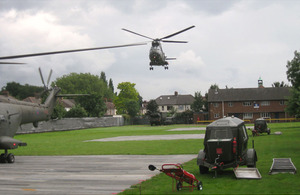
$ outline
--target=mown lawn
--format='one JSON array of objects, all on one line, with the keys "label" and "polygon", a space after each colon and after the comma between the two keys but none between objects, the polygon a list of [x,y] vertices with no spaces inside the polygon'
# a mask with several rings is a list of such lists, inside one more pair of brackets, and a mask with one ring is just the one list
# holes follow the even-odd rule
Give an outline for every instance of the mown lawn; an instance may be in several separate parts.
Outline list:
[{"label": "mown lawn", "polygon": [[[204,189],[200,192],[196,190],[193,193],[185,189],[179,192],[172,192],[172,179],[164,174],[160,174],[142,183],[141,188],[142,194],[236,194],[300,194],[300,178],[299,173],[294,175],[290,174],[286,174],[268,175],[272,162],[272,158],[291,158],[296,167],[300,168],[300,156],[299,152],[300,146],[300,123],[296,122],[294,123],[280,123],[268,124],[272,132],[281,131],[283,135],[269,135],[265,134],[254,138],[255,142],[255,146],[258,156],[257,167],[262,176],[262,180],[253,180],[235,179],[232,169],[228,169],[218,176],[218,178],[213,178],[214,172],[206,175],[200,175],[195,159],[184,164],[184,169],[194,174],[197,178],[203,182]],[[126,126],[120,127],[98,128],[83,130],[22,135],[19,135],[14,138],[27,142],[28,146],[19,148],[13,151],[15,155],[95,155],[118,154],[157,154],[161,155],[168,154],[197,154],[199,150],[203,148],[203,140],[181,140],[159,141],[133,141],[111,142],[83,142],[88,140],[119,136],[142,135],[181,134],[205,133],[203,131],[165,131],[169,129],[188,127],[201,127],[197,126],[171,125],[173,126],[159,126],[155,127],[147,126]],[[140,183],[130,189],[120,194],[140,194]],[[250,140],[248,146],[252,145]]]}]

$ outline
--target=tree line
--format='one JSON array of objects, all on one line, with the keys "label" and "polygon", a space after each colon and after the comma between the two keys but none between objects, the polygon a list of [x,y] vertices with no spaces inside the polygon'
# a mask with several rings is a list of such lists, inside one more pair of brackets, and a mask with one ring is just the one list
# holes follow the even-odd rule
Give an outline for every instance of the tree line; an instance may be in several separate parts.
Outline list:
[{"label": "tree line", "polygon": [[[100,117],[104,115],[107,110],[105,102],[109,101],[114,103],[119,114],[127,114],[132,117],[138,113],[142,100],[142,98],[137,91],[134,83],[127,82],[119,83],[117,88],[120,90],[119,94],[115,93],[112,79],[107,80],[106,77],[105,72],[101,71],[100,75],[93,75],[89,73],[71,73],[58,78],[50,84],[52,87],[56,86],[61,88],[61,94],[88,94],[88,96],[81,96],[74,98],[76,103],[74,107],[68,112],[65,110],[61,102],[58,102],[51,117],[53,118],[76,117]],[[44,87],[31,86],[27,84],[23,85],[15,82],[6,83],[6,86],[2,87],[1,94],[5,91],[9,92],[10,95],[20,100],[22,100],[28,97],[41,97],[44,101],[47,95],[43,95]]]}]

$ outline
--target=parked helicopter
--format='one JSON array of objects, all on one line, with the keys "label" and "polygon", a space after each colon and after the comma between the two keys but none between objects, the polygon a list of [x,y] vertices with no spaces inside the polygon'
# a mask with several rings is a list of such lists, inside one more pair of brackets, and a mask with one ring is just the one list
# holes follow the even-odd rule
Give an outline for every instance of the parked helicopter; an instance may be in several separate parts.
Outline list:
[{"label": "parked helicopter", "polygon": [[162,38],[156,38],[156,39],[137,33],[123,28],[122,30],[132,33],[136,35],[141,36],[145,38],[153,40],[152,43],[149,54],[150,64],[150,70],[154,70],[152,66],[163,66],[167,71],[168,67],[168,63],[169,64],[167,60],[174,60],[177,58],[169,58],[166,56],[165,55],[162,49],[161,42],[176,43],[187,43],[187,41],[178,41],[164,40],[179,34],[188,30],[195,27],[196,26],[190,26],[190,27],[169,35]]},{"label": "parked helicopter", "polygon": [[[43,77],[40,68],[39,70],[41,78],[46,90],[50,92],[44,104],[35,104],[22,101],[14,100],[9,98],[5,98],[0,96],[0,149],[4,149],[5,152],[0,155],[0,163],[14,163],[15,159],[14,155],[12,153],[8,153],[8,149],[15,149],[19,146],[26,146],[27,144],[21,141],[17,140],[13,138],[20,125],[29,123],[33,123],[34,126],[37,127],[39,121],[49,120],[55,106],[56,101],[57,97],[72,96],[79,96],[83,94],[72,94],[58,95],[61,89],[57,87],[54,87],[50,90],[48,90],[48,86],[52,71],[50,73],[48,79],[47,86],[45,85]],[[38,56],[59,54],[66,53],[87,51],[117,48],[124,47],[136,46],[141,45],[145,45],[148,43],[134,43],[132,44],[119,45],[111,46],[79,49],[58,51],[47,52],[26,54],[9,56],[0,57],[0,60],[22,58]],[[0,64],[23,64],[25,63],[13,62],[6,62],[0,61]]]},{"label": "parked helicopter", "polygon": [[27,144],[21,141],[17,140],[13,138],[18,129],[22,124],[33,123],[34,126],[37,127],[39,121],[49,120],[52,113],[56,104],[57,97],[72,96],[76,96],[87,95],[85,94],[58,94],[62,90],[57,87],[53,87],[52,89],[48,90],[49,81],[52,73],[51,69],[46,86],[42,74],[40,67],[39,69],[40,75],[46,91],[49,91],[49,94],[44,104],[38,104],[21,101],[11,99],[7,97],[0,96],[0,149],[4,149],[5,152],[0,155],[0,163],[15,163],[15,158],[13,154],[8,152],[9,149],[15,149],[19,146],[26,146]]}]

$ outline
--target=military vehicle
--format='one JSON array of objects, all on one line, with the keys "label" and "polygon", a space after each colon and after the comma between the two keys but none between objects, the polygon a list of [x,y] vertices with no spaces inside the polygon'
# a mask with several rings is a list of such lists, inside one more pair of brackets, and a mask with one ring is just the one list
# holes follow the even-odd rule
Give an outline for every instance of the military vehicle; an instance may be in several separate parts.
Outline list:
[{"label": "military vehicle", "polygon": [[162,38],[156,38],[156,39],[143,35],[140,34],[123,28],[122,30],[126,31],[145,38],[153,40],[152,41],[152,45],[150,49],[149,55],[150,63],[150,70],[153,70],[153,66],[163,66],[167,71],[168,67],[168,63],[169,64],[167,60],[174,60],[177,58],[169,58],[163,53],[161,42],[176,43],[187,43],[187,41],[180,41],[164,40],[179,34],[188,30],[195,27],[196,26],[191,26],[187,28]]},{"label": "military vehicle", "polygon": [[52,71],[51,70],[48,79],[47,86],[45,85],[43,77],[40,69],[39,68],[41,78],[45,88],[45,89],[50,92],[44,104],[38,104],[21,101],[15,100],[9,98],[1,97],[0,100],[0,149],[3,149],[5,152],[0,155],[0,163],[15,163],[15,158],[13,154],[8,152],[8,150],[17,148],[20,146],[26,146],[27,144],[19,140],[13,138],[18,129],[22,124],[33,123],[33,126],[37,127],[39,121],[49,120],[55,106],[58,97],[73,96],[77,96],[88,95],[86,94],[58,94],[62,90],[57,87],[53,87],[52,89],[48,89],[49,82],[51,75]]},{"label": "military vehicle", "polygon": [[252,131],[253,136],[258,135],[261,133],[267,133],[269,135],[271,131],[270,128],[269,129],[266,121],[264,118],[259,118],[255,120],[254,125],[254,129]]},{"label": "military vehicle", "polygon": [[257,156],[256,152],[254,148],[248,149],[248,136],[244,121],[238,118],[234,117],[227,117],[215,121],[210,124],[206,127],[206,131],[204,141],[204,150],[200,150],[198,154],[197,161],[197,165],[199,166],[200,174],[206,174],[210,169],[215,171],[215,174],[218,170],[222,170],[228,168],[234,168],[238,166],[245,165],[248,167],[256,167]]}]

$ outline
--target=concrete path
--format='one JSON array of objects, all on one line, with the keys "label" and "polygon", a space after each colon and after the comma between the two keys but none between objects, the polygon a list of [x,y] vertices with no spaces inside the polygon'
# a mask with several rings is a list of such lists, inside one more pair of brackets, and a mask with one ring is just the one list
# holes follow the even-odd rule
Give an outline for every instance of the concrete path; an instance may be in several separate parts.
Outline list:
[{"label": "concrete path", "polygon": [[191,160],[197,157],[196,153],[195,155],[111,155],[79,156],[16,156],[16,162],[13,164],[0,164],[0,193],[5,195],[26,194],[34,195],[35,194],[49,194],[53,195],[66,194],[115,194],[129,188],[134,184],[138,184],[142,180],[146,180],[159,173],[157,170],[153,172],[148,170],[148,165],[152,164],[160,168],[163,163],[183,163]]},{"label": "concrete path", "polygon": [[205,135],[205,134],[172,134],[167,135],[154,135],[136,136],[122,136],[106,138],[90,140],[85,141],[85,142],[94,141],[104,142],[113,141],[136,141],[147,140],[145,141],[154,140],[169,140],[188,139],[203,139]]},{"label": "concrete path", "polygon": [[196,127],[192,128],[179,128],[167,130],[168,131],[189,131],[202,130],[206,130],[206,127]]}]

